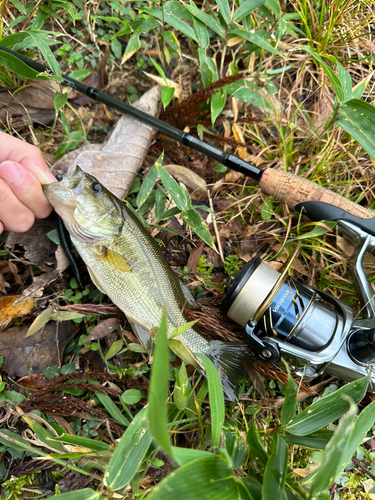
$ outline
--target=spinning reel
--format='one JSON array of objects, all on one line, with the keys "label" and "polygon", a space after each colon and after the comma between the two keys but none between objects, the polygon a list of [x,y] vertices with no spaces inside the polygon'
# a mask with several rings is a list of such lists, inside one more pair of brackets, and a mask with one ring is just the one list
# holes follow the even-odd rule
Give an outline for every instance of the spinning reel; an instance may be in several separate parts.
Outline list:
[{"label": "spinning reel", "polygon": [[[375,248],[375,237],[349,222],[340,220],[338,225],[344,235],[355,244],[355,252],[353,260],[354,281],[364,314],[362,318],[354,319],[352,311],[345,303],[323,292],[303,284],[287,276],[293,254],[283,266],[281,272],[274,270],[256,256],[247,264],[233,282],[222,303],[222,310],[232,319],[245,328],[244,339],[255,356],[264,362],[277,363],[282,357],[288,362],[290,370],[309,379],[314,378],[324,371],[347,382],[367,375],[373,369],[375,362],[375,298],[374,293],[362,267],[364,253]],[[375,391],[375,374],[370,379],[369,390]]]}]

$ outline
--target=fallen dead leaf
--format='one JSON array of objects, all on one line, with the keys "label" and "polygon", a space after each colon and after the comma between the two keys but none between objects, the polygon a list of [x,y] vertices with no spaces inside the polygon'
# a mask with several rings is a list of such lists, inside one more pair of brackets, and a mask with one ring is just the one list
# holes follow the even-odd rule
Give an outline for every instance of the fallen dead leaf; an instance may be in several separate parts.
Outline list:
[{"label": "fallen dead leaf", "polygon": [[174,97],[178,99],[181,97],[182,91],[182,90],[179,84],[169,79],[164,80],[162,77],[158,76],[145,72],[144,72],[148,77],[162,87],[168,86],[173,88],[175,89],[174,96]]},{"label": "fallen dead leaf", "polygon": [[59,270],[54,270],[43,274],[35,278],[32,284],[26,289],[23,292],[18,298],[14,305],[19,304],[27,299],[36,298],[42,297],[44,288],[50,284],[54,281],[59,277]]},{"label": "fallen dead leaf", "polygon": [[45,374],[37,373],[31,375],[20,378],[17,382],[17,383],[30,390],[38,390],[46,386],[49,382],[49,380],[43,375]]},{"label": "fallen dead leaf", "polygon": [[92,329],[91,333],[80,343],[82,344],[103,338],[107,336],[119,328],[120,323],[117,318],[110,318],[105,320],[104,320]]},{"label": "fallen dead leaf", "polygon": [[3,370],[9,375],[19,378],[42,372],[47,367],[53,365],[60,365],[61,357],[67,343],[73,336],[77,329],[77,325],[71,322],[65,322],[58,325],[54,322],[50,322],[40,331],[30,337],[25,337],[28,330],[28,326],[10,328],[0,336],[0,352],[4,359]]},{"label": "fallen dead leaf", "polygon": [[0,297],[0,320],[7,320],[24,316],[31,313],[34,307],[34,301],[31,297],[19,304],[18,302],[21,296],[19,295],[8,295]]}]

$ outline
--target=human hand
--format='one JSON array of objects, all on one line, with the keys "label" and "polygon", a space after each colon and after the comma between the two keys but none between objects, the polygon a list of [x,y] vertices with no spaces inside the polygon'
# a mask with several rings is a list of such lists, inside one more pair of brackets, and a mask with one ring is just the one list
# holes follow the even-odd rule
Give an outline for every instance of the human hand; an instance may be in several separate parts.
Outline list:
[{"label": "human hand", "polygon": [[41,185],[56,182],[55,178],[48,168],[38,148],[12,136],[0,131],[0,234],[6,229],[13,232],[26,232],[34,223],[35,218],[46,218],[53,209],[44,194]]}]

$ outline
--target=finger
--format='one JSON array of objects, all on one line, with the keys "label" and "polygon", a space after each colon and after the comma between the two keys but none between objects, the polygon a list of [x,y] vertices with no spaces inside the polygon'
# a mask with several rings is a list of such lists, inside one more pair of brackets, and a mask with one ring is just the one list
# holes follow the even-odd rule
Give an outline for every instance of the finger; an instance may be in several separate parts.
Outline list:
[{"label": "finger", "polygon": [[32,227],[35,218],[33,212],[20,201],[15,195],[9,186],[0,178],[0,219],[5,229],[14,232],[25,232]]},{"label": "finger", "polygon": [[11,136],[5,133],[0,131],[0,141],[1,145],[0,154],[0,163],[7,160],[13,161],[21,164],[30,170],[37,178],[41,184],[46,184],[57,181],[53,175],[49,170],[47,165],[44,160],[40,150],[36,147],[26,142]]},{"label": "finger", "polygon": [[0,220],[0,233],[1,235],[4,230],[4,226],[2,222]]},{"label": "finger", "polygon": [[36,176],[29,170],[20,164],[12,161],[6,161],[0,164],[0,177],[9,187],[20,202],[33,212],[36,217],[40,218],[44,218],[48,216],[52,210],[52,208],[44,194],[40,183]]}]

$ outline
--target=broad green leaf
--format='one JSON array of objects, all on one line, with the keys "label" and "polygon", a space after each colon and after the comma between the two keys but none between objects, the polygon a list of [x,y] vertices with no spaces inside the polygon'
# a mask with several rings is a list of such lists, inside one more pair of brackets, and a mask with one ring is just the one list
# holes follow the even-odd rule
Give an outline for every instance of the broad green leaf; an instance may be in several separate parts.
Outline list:
[{"label": "broad green leaf", "polygon": [[139,38],[141,34],[145,34],[156,27],[159,24],[154,20],[150,18],[144,19],[132,23],[133,34],[131,36],[128,43],[123,57],[121,62],[122,64],[126,62],[140,47],[140,42]]},{"label": "broad green leaf", "polygon": [[298,240],[301,240],[311,238],[315,238],[324,234],[325,234],[331,230],[336,226],[336,222],[334,221],[320,221],[322,222],[312,223],[310,224],[316,226],[312,230],[302,234],[295,238]]},{"label": "broad green leaf", "polygon": [[238,469],[243,464],[245,456],[245,452],[247,447],[245,438],[242,432],[241,433],[235,422],[229,420],[224,422],[222,429],[222,438],[225,449],[227,453],[231,460],[231,465],[233,469]]},{"label": "broad green leaf", "polygon": [[220,446],[220,437],[225,417],[225,411],[223,389],[219,374],[212,361],[202,354],[196,354],[197,357],[202,360],[205,370],[208,382],[211,414],[211,432],[212,446],[215,448]]},{"label": "broad green leaf", "polygon": [[366,88],[367,84],[369,80],[369,77],[366,77],[360,82],[352,89],[352,99],[360,99],[362,96]]},{"label": "broad green leaf", "polygon": [[178,208],[183,211],[186,211],[192,208],[191,205],[190,197],[186,195],[186,188],[185,191],[161,165],[157,165],[158,174],[165,188],[166,188],[172,199]]},{"label": "broad green leaf", "polygon": [[285,392],[285,401],[282,407],[281,414],[281,424],[284,428],[288,424],[295,414],[297,406],[297,397],[298,387],[296,383],[288,370],[288,379]]},{"label": "broad green leaf", "polygon": [[139,402],[142,397],[143,397],[141,392],[139,390],[135,389],[127,389],[121,396],[121,400],[126,404],[135,404]]},{"label": "broad green leaf", "polygon": [[357,418],[355,419],[353,429],[351,434],[350,439],[348,439],[346,448],[340,466],[340,470],[344,469],[344,468],[350,460],[353,455],[362,442],[366,437],[367,434],[375,423],[375,401],[374,401],[361,411]]},{"label": "broad green leaf", "polygon": [[272,218],[273,212],[273,206],[272,201],[270,198],[266,198],[263,203],[261,211],[261,216],[262,220],[267,221],[268,221]]},{"label": "broad green leaf", "polygon": [[304,50],[310,54],[317,63],[321,66],[328,78],[332,86],[332,87],[336,94],[339,101],[341,102],[345,101],[345,93],[343,89],[340,81],[338,77],[330,67],[325,63],[321,57],[308,46],[301,47],[301,49]]},{"label": "broad green leaf", "polygon": [[53,313],[53,309],[49,307],[41,312],[33,322],[30,327],[26,335],[26,337],[30,336],[34,334],[46,325],[51,318],[51,317]]},{"label": "broad green leaf", "polygon": [[108,351],[105,356],[104,361],[107,361],[112,358],[118,353],[120,352],[122,348],[124,343],[122,339],[119,339],[112,344],[108,350]]},{"label": "broad green leaf", "polygon": [[166,195],[166,194],[161,186],[158,186],[155,197],[155,215],[156,221],[160,221],[165,211]]},{"label": "broad green leaf", "polygon": [[227,95],[225,89],[221,88],[212,95],[210,100],[211,116],[211,122],[213,127],[215,125],[214,124],[217,118],[221,113],[225,105]]},{"label": "broad green leaf", "polygon": [[205,49],[209,46],[210,42],[210,40],[208,30],[205,24],[198,19],[197,17],[193,16],[193,21],[194,27],[197,37],[199,46],[203,49]]},{"label": "broad green leaf", "polygon": [[255,479],[251,477],[240,477],[236,482],[238,493],[238,500],[260,500],[262,497],[262,487],[260,483]]},{"label": "broad green leaf", "polygon": [[173,492],[173,498],[180,500],[238,500],[238,496],[232,469],[228,467],[227,463],[221,456],[215,456],[199,458],[190,462],[176,470],[166,477],[153,489],[147,498],[149,500],[165,500],[171,498],[171,492]]},{"label": "broad green leaf", "polygon": [[167,321],[166,312],[164,311],[160,326],[157,334],[151,371],[151,375],[148,399],[149,411],[149,420],[150,430],[155,441],[171,456],[173,454],[169,436],[166,401],[168,396],[168,377],[169,355],[167,332]]},{"label": "broad green leaf", "polygon": [[305,436],[315,432],[341,417],[345,413],[349,410],[350,406],[348,398],[352,399],[356,404],[360,402],[366,393],[370,376],[370,374],[367,376],[347,384],[336,391],[320,399],[305,409],[293,419],[286,427],[286,431],[294,435]]},{"label": "broad green leaf", "polygon": [[[17,74],[25,78],[33,79],[37,79],[38,72],[32,69],[26,64],[15,56],[4,51],[0,49],[0,65]],[[39,78],[44,79],[48,79],[47,75],[46,78]]]},{"label": "broad green leaf", "polygon": [[149,424],[147,416],[148,408],[146,407],[139,411],[136,415],[123,435],[115,449],[107,467],[104,478],[105,484],[113,491],[121,489],[127,486],[131,481],[137,472],[147,452],[152,441],[152,437],[149,428]]},{"label": "broad green leaf", "polygon": [[161,98],[164,108],[166,108],[171,101],[173,97],[175,92],[175,88],[173,87],[166,86],[162,88]]},{"label": "broad green leaf", "polygon": [[42,35],[38,35],[31,31],[29,31],[29,37],[34,41],[34,46],[38,47],[44,58],[47,64],[52,71],[54,75],[61,78],[61,72],[60,67],[52,51],[49,47],[49,45],[45,39],[46,37]]},{"label": "broad green leaf", "polygon": [[180,53],[180,45],[176,36],[173,32],[169,31],[165,31],[163,36],[165,41],[169,46],[171,49],[178,53]]},{"label": "broad green leaf", "polygon": [[209,231],[203,219],[199,213],[193,209],[189,209],[191,210],[181,212],[181,217],[189,226],[204,242],[211,246],[213,245],[213,241]]},{"label": "broad green leaf", "polygon": [[274,438],[274,442],[275,448],[265,467],[262,491],[262,498],[276,500],[280,500],[282,495],[287,472],[288,458],[288,446],[277,434]]},{"label": "broad green leaf", "polygon": [[265,0],[265,4],[275,15],[278,20],[281,16],[281,10],[280,5],[278,0]]},{"label": "broad green leaf", "polygon": [[198,318],[198,320],[194,320],[190,322],[183,323],[179,325],[175,328],[172,331],[169,335],[168,338],[174,338],[180,336],[188,330],[188,329],[193,327],[199,320]]},{"label": "broad green leaf", "polygon": [[54,97],[54,103],[55,111],[58,112],[59,112],[62,107],[67,103],[68,99],[68,93],[63,93],[55,92]]},{"label": "broad green leaf", "polygon": [[125,427],[129,425],[129,422],[124,416],[116,405],[109,396],[109,395],[103,393],[97,392],[96,391],[96,396],[112,418],[114,418],[117,422]]},{"label": "broad green leaf", "polygon": [[349,72],[339,63],[335,57],[327,54],[322,54],[322,56],[329,60],[337,66],[338,70],[338,76],[340,83],[345,96],[343,102],[352,99],[352,80]]},{"label": "broad green leaf", "polygon": [[258,46],[267,51],[279,55],[280,57],[284,57],[283,53],[277,50],[268,42],[264,39],[262,35],[265,32],[257,31],[251,32],[239,29],[235,29],[230,32],[233,34],[239,36],[249,41],[255,45]]},{"label": "broad green leaf", "polygon": [[124,201],[124,202],[127,208],[139,221],[146,229],[147,227],[148,229],[149,225],[145,220],[132,206],[129,201],[125,200]]},{"label": "broad green leaf", "polygon": [[224,87],[227,91],[230,94],[237,99],[241,100],[248,103],[261,108],[270,110],[272,109],[270,105],[265,98],[261,94],[261,89],[255,85],[250,82],[242,80],[239,81]]},{"label": "broad green leaf", "polygon": [[[313,480],[309,492],[313,496],[331,487],[333,484],[336,477],[341,471],[343,467],[343,462],[347,446],[350,441],[357,409],[356,404],[351,404],[347,399],[347,403],[350,404],[350,409],[347,415],[341,420],[337,429],[327,446],[321,462],[318,468],[314,473]],[[308,482],[309,478],[305,480]]]},{"label": "broad green leaf", "polygon": [[215,0],[215,2],[218,6],[221,14],[227,25],[228,24],[229,24],[231,20],[231,12],[228,0]]},{"label": "broad green leaf", "polygon": [[182,363],[177,376],[174,388],[173,397],[174,402],[176,406],[179,410],[183,410],[186,406],[189,395],[189,382],[185,364],[183,361]]},{"label": "broad green leaf", "polygon": [[117,59],[120,59],[122,54],[122,46],[120,42],[117,37],[113,37],[111,41],[111,49],[114,55]]},{"label": "broad green leaf", "polygon": [[200,364],[196,359],[192,352],[179,340],[169,339],[168,341],[168,345],[172,352],[176,354],[182,360],[198,369],[203,368]]},{"label": "broad green leaf", "polygon": [[315,449],[320,450],[324,450],[327,445],[333,434],[333,431],[324,429],[315,432],[304,436],[300,436],[288,434],[281,436],[284,441],[289,444],[293,444],[297,446],[301,446],[307,448]]},{"label": "broad green leaf", "polygon": [[[204,25],[208,27],[218,35],[222,38],[224,38],[226,34],[226,31],[219,21],[218,18],[213,15],[210,15],[200,10],[195,4],[192,0],[190,0],[190,4],[184,4],[185,8]],[[202,48],[205,48],[209,45],[201,45]],[[199,38],[197,35],[198,40],[199,42]]]},{"label": "broad green leaf", "polygon": [[261,5],[263,4],[265,0],[246,0],[236,11],[234,14],[233,19],[234,22],[238,22],[240,21],[249,14]]},{"label": "broad green leaf", "polygon": [[249,429],[246,437],[252,459],[264,466],[265,466],[268,460],[268,456],[265,449],[264,445],[261,439],[257,429],[254,421],[252,421],[249,426]]},{"label": "broad green leaf", "polygon": [[110,445],[101,441],[94,439],[87,438],[79,436],[76,436],[64,433],[60,436],[56,437],[57,436],[52,436],[47,440],[52,441],[57,441],[63,443],[70,444],[83,447],[88,448],[94,451],[104,451],[108,450]]},{"label": "broad green leaf", "polygon": [[172,447],[173,453],[174,458],[180,466],[182,466],[194,460],[201,458],[212,457],[213,455],[212,453],[205,451],[196,449],[188,448],[176,447]]},{"label": "broad green leaf", "polygon": [[50,318],[55,321],[69,321],[74,319],[83,318],[85,317],[85,314],[78,313],[69,311],[58,311],[51,314]]},{"label": "broad green leaf", "polygon": [[184,19],[192,22],[191,15],[186,8],[175,1],[169,1],[164,4],[163,11],[152,8],[144,7],[142,11],[147,13],[166,24],[168,24],[173,27],[178,31],[197,42],[198,42],[194,29],[186,23],[185,24]]},{"label": "broad green leaf", "polygon": [[84,131],[82,130],[76,130],[71,132],[66,136],[66,137],[63,143],[61,144],[57,150],[56,154],[56,158],[60,158],[67,152],[75,149],[78,145],[84,138]]},{"label": "broad green leaf", "polygon": [[153,165],[147,174],[142,183],[136,199],[136,203],[138,207],[142,206],[148,198],[151,192],[154,187],[156,179],[157,179],[158,173],[157,169],[155,165]]},{"label": "broad green leaf", "polygon": [[[77,490],[61,494],[58,495],[59,499],[60,500],[106,500],[107,497],[106,497],[102,495],[98,492],[96,492],[90,488],[84,488],[86,489]],[[48,498],[52,498],[53,497],[48,497]],[[55,498],[54,494],[53,498]]]},{"label": "broad green leaf", "polygon": [[375,120],[375,107],[369,103],[366,102],[359,99],[352,99],[341,105],[336,123],[336,124],[355,138],[358,142],[375,161],[375,136],[374,132]]},{"label": "broad green leaf", "polygon": [[203,85],[206,89],[210,85],[217,80],[217,74],[216,61],[208,57],[203,49],[199,48],[198,51],[199,59],[201,74]]}]

